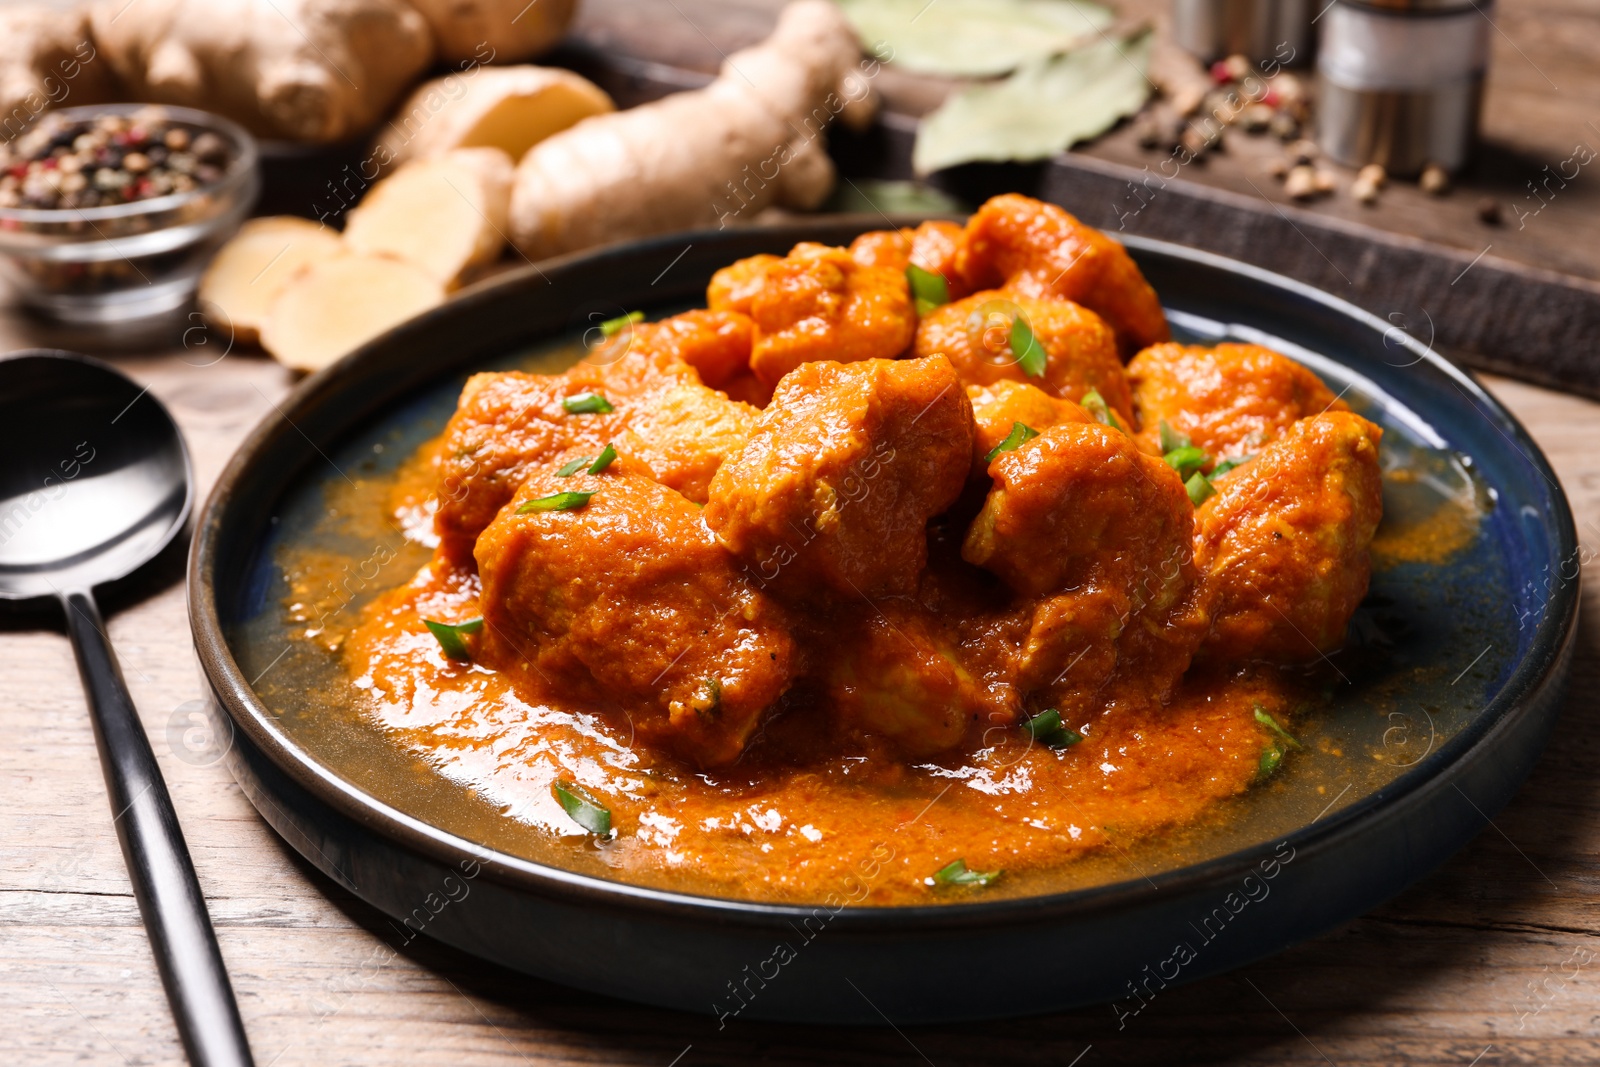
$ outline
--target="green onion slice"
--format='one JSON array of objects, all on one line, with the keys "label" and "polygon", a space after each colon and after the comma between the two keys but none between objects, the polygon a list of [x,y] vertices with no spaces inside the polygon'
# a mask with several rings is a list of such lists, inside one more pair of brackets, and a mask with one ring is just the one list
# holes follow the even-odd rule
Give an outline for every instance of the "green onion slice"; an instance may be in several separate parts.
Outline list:
[{"label": "green onion slice", "polygon": [[425,624],[449,658],[464,660],[472,658],[461,635],[476,633],[482,629],[484,619],[480,617],[453,624],[424,619]]},{"label": "green onion slice", "polygon": [[1204,474],[1197,471],[1185,481],[1185,488],[1193,506],[1198,507],[1217,492],[1210,481]]},{"label": "green onion slice", "polygon": [[636,310],[621,316],[607,320],[601,323],[599,327],[604,337],[609,338],[644,319],[644,312]]},{"label": "green onion slice", "polygon": [[1289,747],[1297,750],[1303,748],[1299,741],[1284,729],[1271,714],[1267,712],[1261,704],[1255,704],[1253,710],[1254,717],[1256,721],[1270,730]]},{"label": "green onion slice", "polygon": [[562,399],[562,405],[565,411],[572,414],[603,414],[613,412],[615,408],[610,401],[600,394],[590,392],[569,397]]},{"label": "green onion slice", "polygon": [[1010,346],[1018,364],[1028,377],[1042,377],[1046,369],[1046,353],[1036,338],[1026,318],[1019,313],[1013,322],[1010,334]]},{"label": "green onion slice", "polygon": [[970,870],[963,859],[957,859],[934,873],[932,880],[935,884],[947,886],[965,886],[970,885],[986,887],[998,880],[1003,874],[1002,870],[987,872]]},{"label": "green onion slice", "polygon": [[1277,771],[1281,764],[1284,756],[1284,749],[1274,742],[1266,747],[1262,752],[1258,766],[1257,775],[1258,781],[1268,778]]},{"label": "green onion slice", "polygon": [[1179,449],[1192,447],[1192,440],[1188,435],[1177,433],[1165,419],[1159,421],[1159,434],[1160,448],[1163,454],[1169,453]]},{"label": "green onion slice", "polygon": [[561,477],[568,477],[589,466],[595,461],[597,457],[580,457],[568,462],[558,469],[557,475]]},{"label": "green onion slice", "polygon": [[1186,481],[1194,474],[1199,472],[1210,459],[1202,449],[1192,446],[1185,446],[1165,453],[1162,459]]},{"label": "green onion slice", "polygon": [[604,471],[617,458],[617,454],[612,444],[608,443],[602,451],[596,456],[580,457],[570,461],[557,470],[557,474],[561,477],[569,477],[586,468],[586,472],[590,474],[598,474]]},{"label": "green onion slice", "polygon": [[923,317],[936,308],[948,303],[950,298],[947,280],[940,274],[928,271],[914,264],[908,264],[905,272],[918,315]]},{"label": "green onion slice", "polygon": [[1039,435],[1037,431],[1020,422],[1014,422],[1012,429],[1005,439],[987,453],[984,460],[985,464],[992,462],[999,454],[1016,449],[1022,444]]},{"label": "green onion slice", "polygon": [[526,514],[545,511],[562,511],[582,508],[595,493],[591,491],[587,492],[572,492],[568,491],[554,494],[522,503],[516,510],[516,514]]},{"label": "green onion slice", "polygon": [[1217,463],[1209,474],[1209,478],[1213,480],[1255,458],[1254,453],[1243,456],[1222,460]]},{"label": "green onion slice", "polygon": [[576,823],[589,832],[599,835],[609,834],[611,829],[611,812],[585,789],[566,779],[559,779],[554,785],[554,792],[563,809]]},{"label": "green onion slice", "polygon": [[1091,389],[1079,400],[1079,405],[1093,417],[1097,422],[1115,429],[1124,430],[1117,417],[1096,389]]},{"label": "green onion slice", "polygon": [[1023,728],[1031,737],[1052,748],[1065,748],[1082,741],[1082,735],[1064,725],[1057,709],[1048,709],[1022,723]]},{"label": "green onion slice", "polygon": [[693,705],[698,715],[703,719],[712,720],[720,715],[722,702],[722,684],[720,678],[712,676],[702,679],[701,686]]}]

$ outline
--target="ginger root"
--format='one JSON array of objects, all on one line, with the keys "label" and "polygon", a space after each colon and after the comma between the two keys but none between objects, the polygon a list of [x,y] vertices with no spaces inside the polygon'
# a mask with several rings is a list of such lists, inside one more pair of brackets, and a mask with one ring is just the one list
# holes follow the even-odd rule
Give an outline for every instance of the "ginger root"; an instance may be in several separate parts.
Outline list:
[{"label": "ginger root", "polygon": [[438,43],[440,58],[451,63],[475,58],[479,62],[515,62],[527,59],[548,49],[564,34],[576,11],[577,0],[408,0],[429,22]]},{"label": "ginger root", "polygon": [[824,129],[836,114],[852,125],[871,118],[870,63],[861,63],[857,38],[839,10],[826,0],[796,0],[784,9],[774,32],[766,41],[730,56],[713,84],[631,109],[592,117],[533,146],[518,166],[511,205],[511,239],[528,258],[537,259],[595,245],[689,228],[749,219],[771,205],[813,209],[831,190],[835,174],[823,142]]},{"label": "ginger root", "polygon": [[10,140],[23,131],[35,117],[52,106],[104,103],[114,99],[115,89],[110,71],[91,43],[85,14],[36,6],[0,7],[0,134],[0,140]]},{"label": "ginger root", "polygon": [[262,137],[321,143],[339,141],[374,126],[400,93],[434,61],[434,40],[425,18],[404,0],[135,0],[102,0],[89,10],[96,45],[131,98],[199,108],[228,116]]},{"label": "ginger root", "polygon": [[419,268],[401,260],[380,256],[350,253],[309,265],[293,278],[272,303],[260,332],[262,346],[284,365],[306,371],[318,370],[401,322],[444,301],[443,287]]},{"label": "ginger root", "polygon": [[607,93],[581,76],[562,69],[523,65],[507,67],[480,67],[429,81],[418,88],[390,119],[375,148],[374,159],[383,167],[410,160],[439,155],[452,149],[483,146],[503,149],[515,163],[535,144],[589,116],[616,110]]},{"label": "ginger root", "polygon": [[457,149],[437,158],[411,161],[377,184],[347,217],[344,241],[356,252],[399,257],[418,267],[447,289],[454,288],[470,269],[495,261],[504,247],[513,167],[511,157],[496,147]]},{"label": "ginger root", "polygon": [[205,273],[199,285],[199,304],[210,326],[242,344],[259,343],[260,328],[272,303],[297,273],[309,265],[344,254],[346,247],[336,231],[298,217],[270,217],[251,220],[222,248]]}]

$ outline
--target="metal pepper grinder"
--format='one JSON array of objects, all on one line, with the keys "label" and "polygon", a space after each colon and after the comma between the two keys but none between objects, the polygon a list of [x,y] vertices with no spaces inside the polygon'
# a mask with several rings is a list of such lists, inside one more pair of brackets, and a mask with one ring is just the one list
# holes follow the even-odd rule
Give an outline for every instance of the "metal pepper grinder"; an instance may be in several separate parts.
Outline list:
[{"label": "metal pepper grinder", "polygon": [[1258,65],[1271,62],[1284,66],[1302,65],[1309,60],[1311,37],[1311,0],[1173,0],[1173,34],[1177,44],[1207,63],[1239,53]]},{"label": "metal pepper grinder", "polygon": [[1317,141],[1328,157],[1353,167],[1377,163],[1396,176],[1416,175],[1431,163],[1453,172],[1466,163],[1476,137],[1487,64],[1492,0],[1335,0],[1320,17],[1321,35],[1318,54]]}]

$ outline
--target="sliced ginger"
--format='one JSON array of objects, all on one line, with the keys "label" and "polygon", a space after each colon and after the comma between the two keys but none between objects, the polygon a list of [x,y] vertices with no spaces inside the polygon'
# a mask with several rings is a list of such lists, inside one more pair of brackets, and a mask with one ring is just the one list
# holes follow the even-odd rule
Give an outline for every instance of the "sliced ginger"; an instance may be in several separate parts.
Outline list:
[{"label": "sliced ginger", "polygon": [[426,82],[407,99],[390,120],[375,149],[375,160],[382,167],[442,154],[456,148],[491,147],[503,150],[515,161],[520,159],[532,146],[590,116],[615,111],[615,105],[605,91],[579,75],[561,69],[524,65],[508,67],[483,67]]},{"label": "sliced ginger", "polygon": [[454,288],[471,269],[495,261],[504,246],[513,167],[509,155],[496,148],[457,149],[436,158],[411,161],[377,184],[347,217],[344,240],[356,252],[396,256],[415,265],[446,288]]},{"label": "sliced ginger", "polygon": [[268,217],[248,221],[220,251],[203,276],[199,289],[199,303],[211,327],[243,344],[258,344],[261,325],[273,301],[299,271],[311,264],[343,254],[347,250],[337,232],[319,224],[298,217]]},{"label": "sliced ginger", "polygon": [[271,306],[261,329],[261,344],[282,363],[296,369],[314,371],[327,366],[351,350],[401,322],[444,301],[444,287],[419,268],[400,259],[356,253],[349,253],[307,266],[281,292]]}]

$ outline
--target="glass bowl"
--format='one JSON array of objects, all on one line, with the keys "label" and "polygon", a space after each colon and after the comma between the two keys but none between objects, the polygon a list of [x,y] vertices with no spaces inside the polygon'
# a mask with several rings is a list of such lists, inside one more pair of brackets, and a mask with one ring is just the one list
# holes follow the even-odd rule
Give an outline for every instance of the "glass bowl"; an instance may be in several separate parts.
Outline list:
[{"label": "glass bowl", "polygon": [[120,323],[163,315],[185,306],[191,300],[201,273],[213,254],[237,229],[248,214],[260,190],[258,151],[254,139],[241,127],[218,116],[189,108],[133,103],[66,108],[50,113],[68,121],[88,121],[107,115],[130,115],[158,106],[169,120],[200,132],[209,131],[228,141],[233,156],[222,178],[187,191],[109,206],[43,209],[0,207],[0,273],[23,303],[54,319],[79,324]]}]

